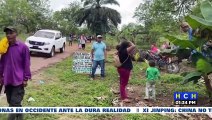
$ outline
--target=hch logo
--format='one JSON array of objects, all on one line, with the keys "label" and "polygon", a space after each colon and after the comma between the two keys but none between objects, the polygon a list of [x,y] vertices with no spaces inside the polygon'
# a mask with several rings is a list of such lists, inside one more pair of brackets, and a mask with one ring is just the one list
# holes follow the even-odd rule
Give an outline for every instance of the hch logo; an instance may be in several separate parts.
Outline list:
[{"label": "hch logo", "polygon": [[177,100],[197,100],[198,98],[198,93],[196,92],[174,92],[174,98],[175,102]]}]

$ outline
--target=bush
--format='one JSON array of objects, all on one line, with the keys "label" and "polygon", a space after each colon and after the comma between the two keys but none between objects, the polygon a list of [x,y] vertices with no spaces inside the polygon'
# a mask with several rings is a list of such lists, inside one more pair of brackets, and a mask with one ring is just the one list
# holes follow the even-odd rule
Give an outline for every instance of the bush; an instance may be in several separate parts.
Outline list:
[{"label": "bush", "polygon": [[118,42],[115,37],[107,35],[106,38],[106,40],[104,41],[107,47],[107,50],[110,50],[115,48],[118,43]]},{"label": "bush", "polygon": [[182,76],[173,74],[164,74],[161,78],[161,80],[165,82],[166,83],[178,83],[182,82],[183,78]]}]

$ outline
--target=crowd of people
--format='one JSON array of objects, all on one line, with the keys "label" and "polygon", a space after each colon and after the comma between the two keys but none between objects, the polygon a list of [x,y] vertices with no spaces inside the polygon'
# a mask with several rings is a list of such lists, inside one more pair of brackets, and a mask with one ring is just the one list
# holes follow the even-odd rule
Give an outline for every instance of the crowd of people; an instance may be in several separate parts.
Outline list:
[{"label": "crowd of people", "polygon": [[[116,46],[117,51],[116,53],[119,57],[119,59],[121,64],[118,68],[117,66],[117,71],[119,75],[119,82],[120,98],[122,102],[131,102],[127,94],[127,90],[126,89],[129,81],[131,70],[133,69],[133,65],[132,61],[131,56],[132,51],[134,51],[136,46],[131,42],[125,40],[120,43],[120,44]],[[91,54],[92,56],[93,65],[92,69],[91,80],[94,80],[95,78],[95,72],[98,65],[101,67],[101,79],[103,80],[105,76],[105,62],[107,57],[106,50],[106,46],[104,42],[102,41],[102,37],[101,35],[97,35],[97,40],[93,43],[92,48]],[[160,76],[159,70],[155,67],[155,65],[154,61],[150,61],[149,64],[150,67],[147,69],[146,74],[147,81],[146,86],[146,96],[145,98],[146,100],[151,99],[156,99],[155,92],[155,82]]]},{"label": "crowd of people", "polygon": [[[21,107],[22,105],[21,103],[23,99],[25,92],[25,88],[28,82],[31,78],[30,65],[30,53],[28,47],[17,39],[17,30],[13,27],[5,27],[3,31],[4,31],[7,39],[8,39],[9,45],[7,49],[7,52],[1,55],[0,64],[0,86],[5,85],[5,91],[8,103],[10,107]],[[131,54],[135,49],[135,44],[124,39],[121,43],[116,46],[117,54],[119,58],[120,66],[116,68],[119,75],[119,81],[120,99],[124,102],[131,102],[127,93],[126,87],[127,87],[133,66],[133,63],[131,59]],[[92,68],[91,79],[94,80],[95,78],[95,74],[98,64],[101,68],[101,79],[104,80],[105,76],[105,63],[107,58],[106,45],[103,41],[103,35],[97,35],[95,40],[92,45],[91,58],[93,63]],[[156,63],[152,60],[148,61],[149,66],[146,70],[146,90],[144,99],[147,100],[151,99],[156,100],[156,92],[155,87],[156,81],[160,79],[160,71],[155,67]],[[93,37],[87,37],[83,34],[79,37],[74,37],[74,34],[70,34],[69,39],[69,45],[72,45],[73,39],[77,38],[78,42],[78,46],[84,50],[86,46],[86,41],[91,41]],[[189,40],[192,40],[192,33],[193,35],[192,28],[186,23],[181,23],[181,27],[184,32],[188,32]],[[8,120],[23,120],[23,115],[21,114],[10,114]],[[151,52],[156,54],[160,54],[160,49],[155,45],[157,44],[152,44],[151,48]],[[170,45],[167,41],[162,44],[161,49],[170,49]],[[205,45],[211,49],[212,47],[212,42],[210,39]],[[194,49],[191,54],[195,53]]]},{"label": "crowd of people", "polygon": [[90,35],[89,36],[85,36],[84,34],[78,36],[72,33],[71,32],[68,38],[69,46],[72,46],[74,40],[75,40],[79,43],[78,44],[79,49],[81,49],[85,50],[86,45],[86,41],[87,43],[89,40],[90,44],[93,39],[94,41],[94,37]]},{"label": "crowd of people", "polygon": [[[12,107],[21,107],[21,102],[24,96],[24,87],[27,86],[27,81],[31,79],[30,64],[30,60],[29,49],[22,43],[16,38],[17,34],[17,29],[10,27],[6,27],[4,31],[9,42],[9,45],[7,53],[3,54],[0,61],[0,83],[4,85],[8,103]],[[120,97],[123,102],[130,102],[128,97],[126,88],[128,84],[130,76],[131,71],[133,68],[133,64],[130,55],[134,51],[135,47],[133,43],[129,41],[123,40],[117,47],[117,53],[119,57],[120,63],[121,61],[121,66],[116,69],[119,75],[120,83],[119,87],[120,91]],[[91,57],[93,62],[92,68],[91,79],[94,80],[95,78],[95,74],[98,64],[101,68],[101,79],[103,80],[105,77],[105,63],[107,56],[106,49],[106,45],[103,41],[103,35],[97,35],[95,40],[92,45]],[[160,72],[155,66],[154,61],[149,61],[149,66],[146,71],[146,79],[147,77],[145,99],[156,99],[155,92],[155,82],[160,76]],[[78,44],[84,51],[86,42],[88,38],[83,34],[78,38]],[[154,53],[159,53],[160,51],[154,43],[151,47],[151,51]],[[12,119],[16,118],[22,118],[22,114],[12,114],[8,117]],[[74,35],[70,33],[69,45],[72,45]],[[165,41],[161,48],[164,49],[169,48],[169,44]],[[8,75],[12,70],[14,74],[15,72],[14,76]],[[15,65],[11,67],[7,67],[11,65]],[[15,58],[14,55],[18,55]]]},{"label": "crowd of people", "polygon": [[[135,46],[132,42],[124,40],[119,44],[116,47],[117,52],[116,53],[119,57],[119,61],[120,59],[121,66],[117,67],[117,71],[119,75],[120,83],[119,87],[120,91],[120,99],[124,102],[130,102],[130,100],[128,97],[126,90],[127,85],[131,74],[130,74],[133,67],[132,61],[130,56],[132,52],[135,48]],[[156,80],[160,80],[160,72],[158,68],[157,69],[156,64],[154,61],[150,60],[151,61],[148,61],[149,66],[146,71],[146,90],[144,99],[147,100],[151,99],[156,100],[155,88]],[[91,54],[95,53],[94,54],[94,56],[100,56],[101,54],[101,59],[95,60],[97,59],[93,59],[93,65],[91,78],[94,79],[94,75],[97,65],[100,65],[102,69],[106,68],[103,64],[106,58],[106,50],[105,52],[106,47],[104,43],[102,41],[100,42],[97,38],[97,42],[93,44]],[[158,54],[160,54],[161,50],[163,50],[177,48],[177,46],[171,46],[169,42],[165,41],[159,49],[156,44],[152,44],[150,49],[151,53]],[[184,21],[181,25],[181,27],[183,32],[188,32],[188,38],[191,42],[193,35],[193,31],[189,24],[185,22]],[[211,47],[212,43],[210,39],[205,45],[207,45],[207,47]],[[102,70],[101,71],[101,77],[104,78],[104,70]],[[190,56],[195,53],[195,50],[193,50]],[[97,44],[99,44],[99,47],[97,47]]]}]

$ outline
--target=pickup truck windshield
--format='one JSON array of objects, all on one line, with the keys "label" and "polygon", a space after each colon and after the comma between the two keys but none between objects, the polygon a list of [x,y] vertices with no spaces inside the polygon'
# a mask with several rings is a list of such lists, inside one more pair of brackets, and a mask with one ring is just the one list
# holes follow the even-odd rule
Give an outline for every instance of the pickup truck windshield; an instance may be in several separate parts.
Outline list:
[{"label": "pickup truck windshield", "polygon": [[36,37],[48,38],[53,39],[55,35],[55,33],[43,31],[38,31],[33,35]]}]

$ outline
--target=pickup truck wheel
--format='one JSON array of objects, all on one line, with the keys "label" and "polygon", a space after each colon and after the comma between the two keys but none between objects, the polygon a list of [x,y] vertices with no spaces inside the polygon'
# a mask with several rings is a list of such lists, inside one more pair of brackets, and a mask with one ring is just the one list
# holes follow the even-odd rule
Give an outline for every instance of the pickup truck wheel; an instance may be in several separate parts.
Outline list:
[{"label": "pickup truck wheel", "polygon": [[55,54],[55,48],[53,46],[52,49],[50,53],[49,52],[49,57],[53,57]]},{"label": "pickup truck wheel", "polygon": [[64,43],[62,48],[60,48],[60,53],[63,53],[65,50],[65,43]]}]

